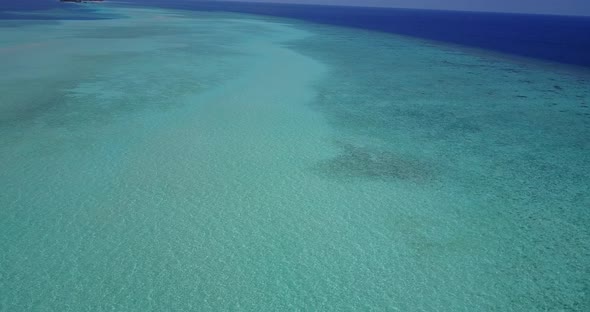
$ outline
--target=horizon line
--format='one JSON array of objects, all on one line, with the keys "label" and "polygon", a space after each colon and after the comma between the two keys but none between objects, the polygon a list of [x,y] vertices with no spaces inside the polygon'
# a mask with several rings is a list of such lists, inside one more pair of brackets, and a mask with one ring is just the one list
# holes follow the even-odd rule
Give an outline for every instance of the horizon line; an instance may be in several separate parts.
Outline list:
[{"label": "horizon line", "polygon": [[[308,3],[287,2],[267,1],[248,1],[226,0],[197,0],[196,2],[230,3],[264,4],[287,5],[309,6],[330,7],[340,7],[365,8],[386,9],[410,10],[425,11],[435,11],[452,12],[475,13],[509,14],[522,15],[556,16],[581,17],[590,18],[590,13],[586,14],[569,14],[547,13],[524,12],[520,11],[494,11],[480,10],[458,9],[437,9],[406,7],[400,7],[376,5],[368,5],[342,4]],[[189,0],[188,0],[189,2],[194,2]],[[188,1],[186,0],[180,0],[183,1]],[[129,0],[122,0],[127,1]]]}]

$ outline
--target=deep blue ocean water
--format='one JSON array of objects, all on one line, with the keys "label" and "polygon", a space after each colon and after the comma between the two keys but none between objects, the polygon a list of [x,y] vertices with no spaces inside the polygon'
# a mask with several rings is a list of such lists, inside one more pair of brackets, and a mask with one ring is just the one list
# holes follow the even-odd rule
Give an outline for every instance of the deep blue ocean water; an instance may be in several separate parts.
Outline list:
[{"label": "deep blue ocean water", "polygon": [[[0,21],[5,20],[21,20],[36,21],[36,24],[45,23],[51,23],[51,21],[66,20],[93,20],[113,18],[115,16],[108,16],[104,14],[97,14],[92,5],[74,5],[67,3],[62,3],[57,0],[20,0],[16,1],[4,0],[0,0]],[[45,10],[52,10],[54,9],[66,10],[69,14],[36,14]],[[0,26],[10,26],[8,24]]]},{"label": "deep blue ocean water", "polygon": [[39,10],[55,8],[61,6],[61,4],[59,1],[45,0],[22,0],[16,1],[2,0],[0,3],[0,11],[9,10]]},{"label": "deep blue ocean water", "polygon": [[[225,11],[293,18],[312,22],[374,30],[445,42],[527,57],[574,65],[590,66],[590,17],[493,13],[423,10],[328,6],[291,4],[223,2],[219,1],[161,0],[123,0],[125,2],[179,9],[210,11]],[[31,0],[9,1],[3,0],[0,4],[0,19],[52,19],[46,16],[16,15],[2,11],[20,11],[41,10],[64,7],[60,2],[49,0]],[[85,15],[81,15],[74,18],[85,19],[92,18]],[[85,11],[89,6],[84,6]]]},{"label": "deep blue ocean water", "polygon": [[180,9],[216,11],[228,11],[266,15],[299,19],[313,22],[381,31],[496,51],[516,55],[575,65],[590,66],[590,17],[491,13],[398,9],[302,5],[296,4],[271,4],[177,0],[173,1],[155,0],[127,0],[126,2],[139,3]]}]

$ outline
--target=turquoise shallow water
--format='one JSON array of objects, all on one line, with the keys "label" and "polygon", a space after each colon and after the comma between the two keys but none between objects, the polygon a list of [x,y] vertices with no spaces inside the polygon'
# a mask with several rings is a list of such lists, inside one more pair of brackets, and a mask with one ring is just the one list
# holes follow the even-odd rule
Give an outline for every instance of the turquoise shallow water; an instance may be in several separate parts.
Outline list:
[{"label": "turquoise shallow water", "polygon": [[244,15],[103,7],[101,12],[126,18],[92,21],[65,21],[47,26],[24,22],[18,27],[0,27],[0,72],[11,74],[0,76],[0,297],[1,311],[225,311],[317,310],[458,311],[587,311],[590,307],[590,223],[589,168],[590,86],[588,72],[564,70],[553,65],[503,59],[497,56],[390,35]]}]

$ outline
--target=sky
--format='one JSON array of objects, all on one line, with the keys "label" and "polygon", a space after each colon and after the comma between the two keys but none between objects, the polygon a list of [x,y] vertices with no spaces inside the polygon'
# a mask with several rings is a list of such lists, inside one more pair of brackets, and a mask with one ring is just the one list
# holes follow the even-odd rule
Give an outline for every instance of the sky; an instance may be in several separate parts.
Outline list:
[{"label": "sky", "polygon": [[342,5],[396,7],[426,9],[449,10],[484,11],[503,12],[511,12],[541,14],[576,15],[583,15],[590,16],[590,0],[235,0],[233,1],[254,2],[263,2],[294,3],[317,4]]}]

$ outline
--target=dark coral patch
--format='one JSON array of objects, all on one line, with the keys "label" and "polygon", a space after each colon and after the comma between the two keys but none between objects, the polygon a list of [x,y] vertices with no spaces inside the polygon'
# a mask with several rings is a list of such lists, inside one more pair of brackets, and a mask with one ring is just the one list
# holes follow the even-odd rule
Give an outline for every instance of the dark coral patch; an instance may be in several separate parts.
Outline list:
[{"label": "dark coral patch", "polygon": [[398,154],[391,151],[356,145],[348,143],[338,143],[342,153],[332,158],[319,162],[314,168],[319,174],[330,178],[347,179],[361,179],[387,181],[403,180],[414,181],[425,181],[431,178],[433,171],[431,167],[422,162],[407,156]]}]

